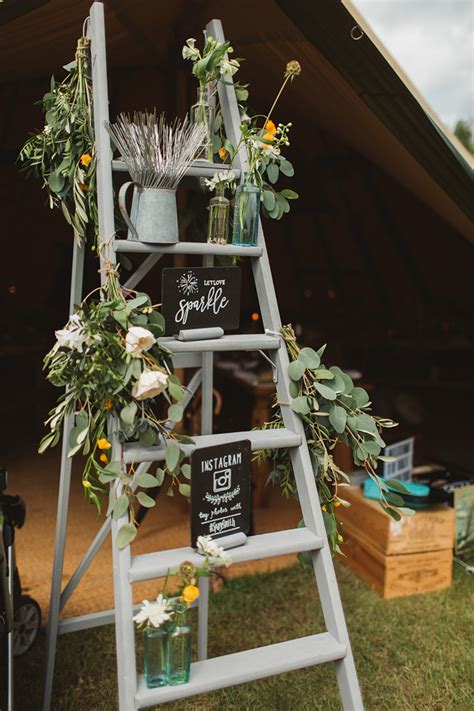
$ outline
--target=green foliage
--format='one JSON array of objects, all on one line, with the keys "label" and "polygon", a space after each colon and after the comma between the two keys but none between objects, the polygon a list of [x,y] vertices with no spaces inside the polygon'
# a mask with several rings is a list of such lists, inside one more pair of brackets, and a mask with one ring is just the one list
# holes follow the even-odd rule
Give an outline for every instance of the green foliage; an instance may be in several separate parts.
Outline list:
[{"label": "green foliage", "polygon": [[[376,475],[376,468],[380,453],[385,444],[380,435],[381,429],[396,426],[393,421],[369,415],[371,402],[367,393],[363,388],[355,387],[350,377],[336,366],[327,369],[321,362],[325,346],[316,351],[310,348],[299,348],[292,326],[283,326],[282,332],[290,358],[288,373],[291,379],[290,390],[290,406],[303,420],[328,537],[334,552],[342,553],[340,545],[343,541],[342,529],[337,520],[336,511],[339,506],[348,504],[343,497],[343,487],[349,485],[349,478],[335,463],[331,453],[339,440],[351,447],[355,464],[365,468],[367,472],[379,485],[381,506],[397,521],[400,517],[398,510],[405,506],[403,498],[397,493],[389,490],[387,484]],[[270,476],[271,481],[280,484],[284,495],[297,494],[288,450],[273,450],[258,453],[256,458],[271,458],[275,464]],[[282,426],[281,412],[277,412],[271,423],[265,423],[264,428],[269,429]],[[403,485],[393,487],[402,493]]]},{"label": "green foliage", "polygon": [[474,145],[472,125],[472,121],[463,120],[459,120],[456,124],[454,130],[454,134],[458,139],[471,154],[474,155]]},{"label": "green foliage", "polygon": [[[134,503],[149,507],[154,505],[153,499],[142,491],[136,492],[136,487],[147,489],[163,484],[165,470],[158,469],[155,477],[148,472],[135,475],[133,466],[128,471],[120,461],[112,461],[112,446],[106,435],[107,427],[119,439],[149,447],[172,440],[164,452],[171,490],[176,487],[187,496],[189,486],[180,479],[183,454],[178,439],[167,426],[168,420],[175,424],[182,418],[184,392],[178,377],[171,372],[171,353],[156,340],[164,333],[164,321],[147,294],[121,290],[116,273],[109,273],[106,283],[99,291],[98,300],[93,292],[81,303],[64,328],[56,332],[57,341],[44,360],[48,380],[57,387],[66,387],[66,392],[60,396],[46,423],[50,429],[38,447],[41,453],[59,441],[66,417],[71,417],[73,422],[68,441],[70,457],[78,453],[84,455],[83,485],[87,498],[99,508],[104,485],[113,484],[109,511],[116,520],[128,515],[129,523],[120,528],[118,543],[124,547],[136,534]],[[163,409],[169,413],[165,419],[157,414]],[[187,467],[183,474],[184,480],[189,479]]]},{"label": "green foliage", "polygon": [[67,77],[58,84],[52,76],[49,89],[41,101],[45,123],[44,130],[34,132],[24,145],[19,155],[19,161],[26,172],[42,179],[42,187],[48,192],[50,207],[60,208],[66,221],[71,225],[76,240],[79,245],[85,242],[89,236],[96,241],[98,236],[98,221],[96,191],[96,161],[92,109],[92,98],[90,74],[90,40],[82,36],[78,41],[75,61],[66,67]]}]

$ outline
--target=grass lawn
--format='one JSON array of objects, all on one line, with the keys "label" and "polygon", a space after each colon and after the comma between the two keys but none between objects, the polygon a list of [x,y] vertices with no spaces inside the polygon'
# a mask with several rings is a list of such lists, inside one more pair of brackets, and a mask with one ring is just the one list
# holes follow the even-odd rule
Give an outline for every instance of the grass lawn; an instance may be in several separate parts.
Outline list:
[{"label": "grass lawn", "polygon": [[[337,564],[337,571],[356,664],[367,711],[470,711],[474,708],[472,631],[474,618],[472,577],[456,568],[453,586],[446,591],[386,601],[382,600],[342,565]],[[236,578],[212,597],[210,609],[210,654],[214,656],[310,634],[324,629],[313,577],[307,569],[297,566],[277,573]],[[327,664],[164,705],[158,708],[168,711],[316,711],[330,711],[341,708],[333,665]],[[57,711],[113,711],[117,708],[114,629],[109,627],[66,635],[59,637],[53,708]],[[16,660],[16,710],[21,711],[39,711],[41,698],[44,651],[44,634],[25,657]]]}]

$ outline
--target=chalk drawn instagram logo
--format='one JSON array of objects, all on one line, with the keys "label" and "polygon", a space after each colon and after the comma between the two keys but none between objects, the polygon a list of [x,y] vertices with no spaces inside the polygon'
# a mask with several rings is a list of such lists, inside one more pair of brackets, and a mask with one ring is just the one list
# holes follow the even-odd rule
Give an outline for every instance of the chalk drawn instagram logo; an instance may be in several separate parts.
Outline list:
[{"label": "chalk drawn instagram logo", "polygon": [[214,472],[213,479],[213,489],[214,493],[217,493],[229,490],[231,487],[231,469],[222,469]]}]

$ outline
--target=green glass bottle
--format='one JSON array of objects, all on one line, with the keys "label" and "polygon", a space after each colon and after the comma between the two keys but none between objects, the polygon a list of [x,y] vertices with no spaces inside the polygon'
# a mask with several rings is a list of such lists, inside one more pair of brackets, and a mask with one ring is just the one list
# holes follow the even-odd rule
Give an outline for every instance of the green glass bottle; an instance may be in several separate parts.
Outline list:
[{"label": "green glass bottle", "polygon": [[190,674],[192,644],[191,627],[187,624],[186,615],[186,603],[183,602],[177,607],[175,620],[174,624],[170,626],[168,640],[168,658],[167,673],[169,685],[178,685],[188,683]]},{"label": "green glass bottle", "polygon": [[144,655],[144,673],[147,687],[150,688],[162,687],[168,684],[167,662],[168,660],[168,631],[161,627],[157,628],[151,627],[147,627],[143,633]]}]

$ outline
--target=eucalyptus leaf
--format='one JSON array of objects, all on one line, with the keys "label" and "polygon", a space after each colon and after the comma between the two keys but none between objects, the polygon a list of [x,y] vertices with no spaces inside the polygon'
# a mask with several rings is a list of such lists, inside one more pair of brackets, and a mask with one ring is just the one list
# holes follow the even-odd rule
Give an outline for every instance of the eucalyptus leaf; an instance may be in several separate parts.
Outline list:
[{"label": "eucalyptus leaf", "polygon": [[340,433],[344,432],[346,426],[347,418],[347,414],[346,410],[342,407],[338,405],[335,405],[330,408],[329,413],[329,420],[331,424],[334,428],[336,432]]},{"label": "eucalyptus leaf", "polygon": [[133,427],[137,410],[137,404],[132,401],[123,408],[120,413],[120,418],[123,423],[129,427]]},{"label": "eucalyptus leaf", "polygon": [[308,396],[299,396],[292,400],[291,405],[291,409],[298,414],[303,415],[307,415],[311,411],[311,407],[308,403]]},{"label": "eucalyptus leaf", "polygon": [[180,494],[184,496],[189,498],[191,494],[191,488],[189,484],[181,483],[179,485],[179,490]]},{"label": "eucalyptus leaf", "polygon": [[116,520],[120,519],[125,513],[128,509],[129,503],[128,497],[124,494],[122,494],[116,500],[113,508],[112,517]]},{"label": "eucalyptus leaf", "polygon": [[158,478],[147,472],[145,473],[141,473],[135,476],[135,481],[138,486],[145,488],[151,488],[159,486]]},{"label": "eucalyptus leaf", "polygon": [[165,471],[161,468],[157,468],[155,475],[157,481],[157,485],[160,486],[163,484],[164,479],[165,475]]},{"label": "eucalyptus leaf", "polygon": [[165,459],[166,465],[169,471],[174,471],[179,461],[180,455],[180,450],[177,444],[172,443],[167,446],[165,453]]},{"label": "eucalyptus leaf", "polygon": [[150,508],[156,505],[156,501],[151,497],[149,495],[142,491],[141,491],[137,493],[137,498],[140,504],[145,508]]},{"label": "eucalyptus leaf", "polygon": [[173,422],[180,422],[182,418],[183,414],[183,409],[182,405],[174,404],[169,407],[168,412],[168,419]]},{"label": "eucalyptus leaf", "polygon": [[267,168],[266,172],[270,183],[275,184],[278,180],[279,174],[279,170],[278,166],[274,163],[270,163]]},{"label": "eucalyptus leaf", "polygon": [[369,397],[367,393],[364,389],[359,387],[355,387],[351,394],[354,403],[357,408],[363,407],[365,405],[369,402]]},{"label": "eucalyptus leaf", "polygon": [[325,399],[330,400],[335,400],[337,396],[335,392],[330,388],[328,386],[318,382],[315,382],[315,388]]},{"label": "eucalyptus leaf", "polygon": [[302,378],[306,368],[303,362],[297,359],[298,360],[293,361],[289,364],[288,371],[289,377],[294,381],[298,381]]},{"label": "eucalyptus leaf", "polygon": [[291,397],[294,398],[298,397],[299,392],[298,383],[291,380],[290,379],[289,386],[289,392]]},{"label": "eucalyptus leaf", "polygon": [[116,545],[120,550],[124,548],[128,545],[133,541],[137,534],[137,529],[134,524],[129,523],[124,525],[120,528],[116,538]]},{"label": "eucalyptus leaf", "polygon": [[270,190],[264,190],[263,193],[263,202],[265,209],[270,213],[273,209],[274,210],[276,202],[274,192]]},{"label": "eucalyptus leaf", "polygon": [[183,464],[181,468],[181,471],[184,477],[189,480],[191,479],[191,468],[190,464]]},{"label": "eucalyptus leaf", "polygon": [[294,174],[294,169],[291,163],[287,160],[283,160],[280,164],[280,169],[283,174],[288,177],[292,177]]},{"label": "eucalyptus leaf", "polygon": [[302,361],[306,368],[313,370],[318,368],[320,364],[320,357],[312,348],[306,347],[301,349],[298,355],[298,359]]},{"label": "eucalyptus leaf", "polygon": [[385,483],[390,487],[403,494],[407,494],[411,493],[408,490],[401,481],[393,479],[384,479]]},{"label": "eucalyptus leaf", "polygon": [[152,447],[156,442],[156,434],[154,430],[150,427],[149,427],[142,432],[140,432],[139,438],[139,442],[142,447],[147,448]]}]

